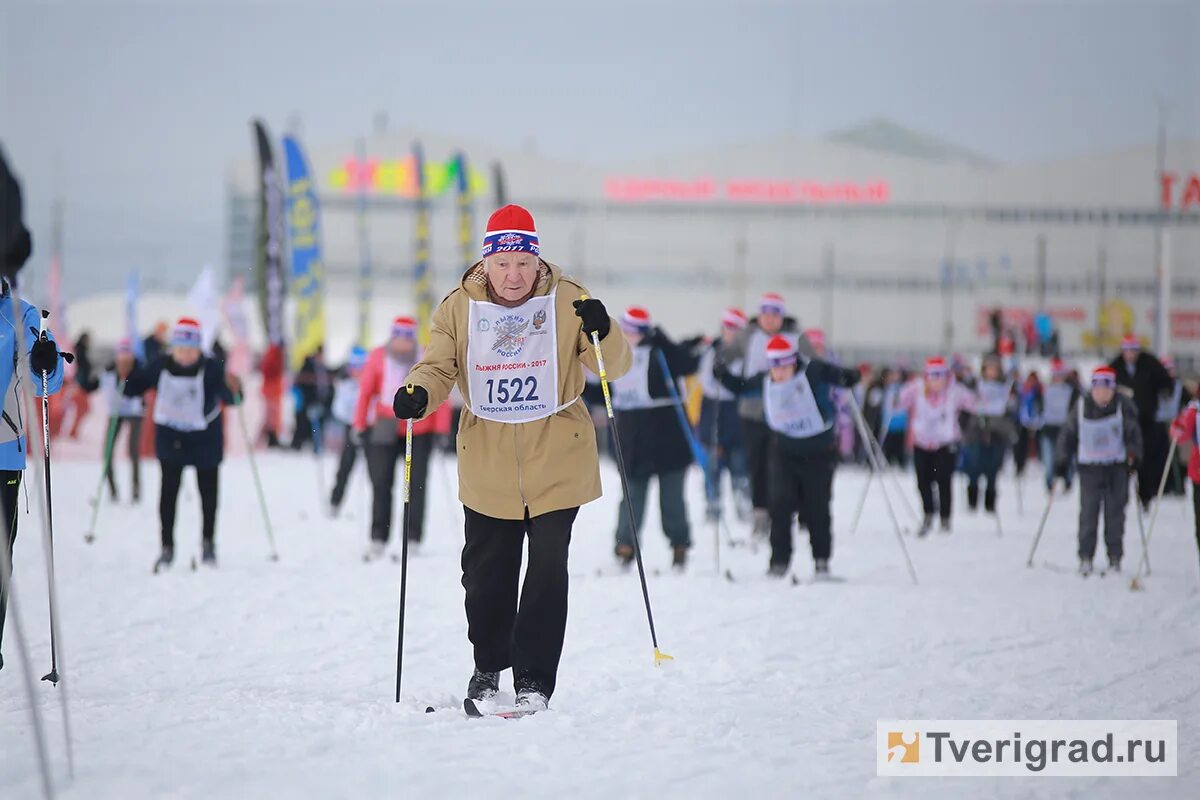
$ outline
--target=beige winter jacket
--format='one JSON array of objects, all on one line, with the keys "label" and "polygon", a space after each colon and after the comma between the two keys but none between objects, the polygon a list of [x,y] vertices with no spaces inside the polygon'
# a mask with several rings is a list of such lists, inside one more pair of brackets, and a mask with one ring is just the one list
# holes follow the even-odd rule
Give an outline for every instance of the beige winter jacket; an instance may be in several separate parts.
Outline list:
[{"label": "beige winter jacket", "polygon": [[[429,393],[428,413],[440,406],[456,383],[465,401],[457,439],[460,501],[480,514],[502,519],[522,519],[527,511],[531,517],[588,503],[602,495],[594,426],[581,399],[549,417],[516,425],[479,419],[471,411],[471,400],[466,373],[469,300],[488,301],[486,280],[481,261],[465,273],[460,285],[443,300],[433,315],[430,339],[423,356],[411,372],[408,380]],[[549,270],[536,287],[534,296],[545,296],[557,288],[555,305],[558,346],[558,388],[560,404],[580,396],[585,383],[583,367],[599,372],[592,343],[583,333],[572,303],[587,292],[553,265],[543,262]],[[601,347],[610,382],[628,371],[632,354],[614,319]]]}]

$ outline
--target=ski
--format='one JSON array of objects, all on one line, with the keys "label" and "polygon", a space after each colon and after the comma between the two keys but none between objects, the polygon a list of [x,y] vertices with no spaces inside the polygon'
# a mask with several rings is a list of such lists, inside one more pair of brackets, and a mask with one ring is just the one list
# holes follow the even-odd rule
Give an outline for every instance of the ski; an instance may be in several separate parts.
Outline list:
[{"label": "ski", "polygon": [[463,702],[463,711],[471,718],[497,717],[507,719],[515,719],[536,714],[538,709],[522,709],[514,707],[508,707],[486,712],[480,709],[472,699],[466,698]]}]

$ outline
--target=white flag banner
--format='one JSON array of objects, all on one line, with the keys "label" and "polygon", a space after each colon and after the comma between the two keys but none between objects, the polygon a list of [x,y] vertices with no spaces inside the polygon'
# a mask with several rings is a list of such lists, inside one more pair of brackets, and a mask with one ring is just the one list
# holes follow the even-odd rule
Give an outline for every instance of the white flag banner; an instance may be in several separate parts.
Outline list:
[{"label": "white flag banner", "polygon": [[211,266],[205,266],[193,285],[187,296],[187,303],[194,311],[195,318],[201,323],[203,336],[203,353],[211,354],[221,320],[221,298],[216,286],[215,277]]}]

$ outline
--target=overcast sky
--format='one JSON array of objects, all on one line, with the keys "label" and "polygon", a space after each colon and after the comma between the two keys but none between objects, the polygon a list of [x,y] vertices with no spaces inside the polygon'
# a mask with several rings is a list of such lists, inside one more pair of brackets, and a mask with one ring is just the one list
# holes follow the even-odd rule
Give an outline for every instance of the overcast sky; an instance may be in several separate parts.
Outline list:
[{"label": "overcast sky", "polygon": [[278,131],[298,113],[308,142],[345,141],[369,128],[374,112],[385,109],[394,124],[515,145],[531,138],[546,155],[618,165],[627,158],[786,134],[818,135],[880,115],[1005,161],[1018,162],[1097,152],[1153,140],[1155,94],[1168,101],[1172,137],[1200,137],[1200,3],[804,2],[528,2],[282,3],[61,3],[0,0],[0,142],[26,183],[34,234],[46,241],[49,202],[57,190],[66,197],[71,296],[95,285],[118,286],[133,265],[183,283],[204,262],[219,264],[224,252],[224,178],[228,162],[252,154],[248,119],[260,114]]}]

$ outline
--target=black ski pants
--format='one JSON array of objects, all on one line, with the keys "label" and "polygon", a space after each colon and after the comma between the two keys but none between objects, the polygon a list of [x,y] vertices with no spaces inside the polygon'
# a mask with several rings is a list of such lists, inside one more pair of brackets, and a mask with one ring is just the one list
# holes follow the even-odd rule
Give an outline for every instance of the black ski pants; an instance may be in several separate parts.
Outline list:
[{"label": "black ski pants", "polygon": [[[924,514],[929,518],[938,513],[943,521],[950,520],[952,509],[952,480],[955,469],[957,454],[954,448],[946,446],[933,450],[928,450],[914,446],[913,456],[918,488],[922,501]],[[935,485],[937,490],[936,501],[934,493]]]},{"label": "black ski pants", "polygon": [[[559,510],[520,520],[496,519],[465,507],[465,540],[461,562],[469,640],[473,644],[475,665],[480,671],[497,672],[513,667],[515,686],[530,685],[549,696],[553,693],[566,630],[568,598],[568,550],[578,507]],[[523,550],[528,537],[529,560],[523,586],[519,586]]]},{"label": "black ski pants", "polygon": [[752,505],[754,509],[770,509],[770,445],[771,431],[764,421],[741,418],[742,435],[747,458],[748,473],[750,482]]},{"label": "black ski pants", "polygon": [[835,453],[828,453],[799,455],[788,453],[779,447],[773,447],[771,460],[770,519],[771,565],[788,566],[793,552],[792,537],[792,517],[798,513],[808,529],[813,560],[829,560],[832,551],[831,506],[832,484],[835,466]]},{"label": "black ski pants", "polygon": [[132,473],[132,497],[136,502],[140,497],[140,444],[143,418],[139,416],[118,417],[112,439],[112,445],[106,452],[105,476],[111,496],[115,501],[118,495],[113,468],[116,449],[116,442],[120,435],[121,429],[125,427],[129,428],[127,447]]},{"label": "black ski pants", "polygon": [[1123,462],[1109,465],[1080,465],[1078,472],[1078,481],[1080,489],[1079,544],[1078,556],[1083,560],[1091,561],[1096,551],[1100,513],[1103,508],[1105,545],[1109,558],[1119,562],[1123,555],[1123,539],[1126,509],[1129,492],[1129,469]]},{"label": "black ski pants", "polygon": [[[389,441],[380,442],[378,432],[372,431],[364,447],[373,490],[373,503],[371,537],[373,541],[388,542],[393,523],[393,494],[398,462],[403,462],[405,439],[397,433],[392,436]],[[423,538],[428,467],[433,444],[433,436],[428,434],[413,435],[413,452],[410,476],[411,527],[409,533],[409,541],[421,542]]]},{"label": "black ski pants", "polygon": [[[162,480],[160,499],[161,544],[165,548],[174,546],[174,531],[178,497],[185,465],[173,462],[161,462]],[[218,498],[218,479],[219,467],[203,468],[196,467],[197,484],[200,496],[202,515],[202,534],[204,541],[210,542],[214,539],[216,514]]]}]

